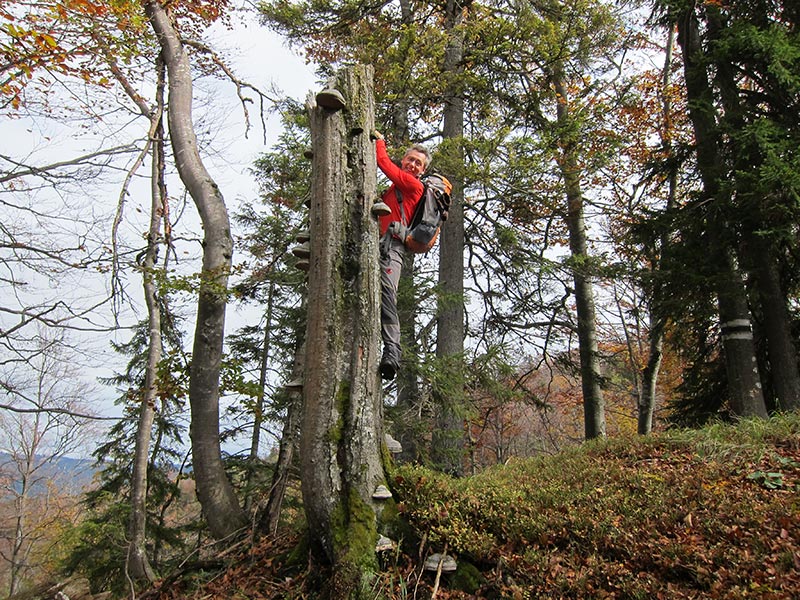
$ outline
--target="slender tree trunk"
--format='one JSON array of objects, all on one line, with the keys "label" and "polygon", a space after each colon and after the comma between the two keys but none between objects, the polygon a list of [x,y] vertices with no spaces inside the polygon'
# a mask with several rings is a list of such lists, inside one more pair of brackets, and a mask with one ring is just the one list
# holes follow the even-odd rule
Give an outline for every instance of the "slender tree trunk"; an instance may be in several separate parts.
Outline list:
[{"label": "slender tree trunk", "polygon": [[[272,280],[269,285],[267,296],[267,303],[264,320],[264,333],[261,351],[259,369],[259,385],[254,410],[253,427],[249,455],[250,465],[257,465],[261,434],[261,428],[263,423],[265,391],[267,380],[267,374],[271,348],[271,340],[273,309],[275,289],[275,284]],[[248,471],[244,509],[247,514],[251,514],[253,503],[253,475],[255,471],[252,469]]]},{"label": "slender tree trunk", "polygon": [[148,0],[143,5],[159,42],[167,68],[169,85],[169,105],[168,118],[170,135],[178,172],[198,210],[204,228],[203,259],[189,388],[191,415],[190,433],[197,494],[212,535],[218,539],[234,535],[246,525],[247,521],[224,469],[221,456],[219,424],[219,381],[223,344],[228,279],[232,260],[233,244],[227,210],[220,190],[205,168],[199,153],[192,118],[192,75],[188,57],[168,14],[158,1]]},{"label": "slender tree trunk", "polygon": [[[587,246],[582,193],[576,143],[562,132],[560,143],[561,154],[559,158],[559,164],[564,183],[567,202],[567,221],[571,255],[573,262],[573,276],[578,324],[578,336],[584,412],[585,438],[590,439],[605,436],[606,432],[603,391],[601,387],[601,379],[597,337],[595,307]],[[557,122],[561,132],[570,131],[569,96],[561,64],[557,64],[553,70],[552,82],[559,99],[557,106]]]},{"label": "slender tree trunk", "polygon": [[167,200],[164,178],[164,134],[163,119],[165,74],[163,61],[158,60],[157,110],[150,115],[151,126],[149,136],[152,141],[151,196],[151,209],[146,252],[142,263],[144,299],[147,308],[149,340],[144,387],[136,436],[131,483],[131,510],[128,529],[129,543],[127,559],[127,570],[131,579],[151,582],[156,579],[146,549],[147,502],[149,451],[159,387],[158,376],[158,366],[162,358],[163,348],[161,321],[161,311],[157,295],[156,270],[158,249],[160,244],[162,218]]},{"label": "slender tree trunk", "polygon": [[651,312],[650,316],[649,339],[649,351],[647,363],[642,371],[642,386],[638,409],[637,432],[642,435],[648,434],[652,431],[653,419],[655,407],[658,375],[662,361],[663,353],[664,324],[662,319]]},{"label": "slender tree trunk", "polygon": [[337,76],[337,87],[346,100],[347,110],[333,111],[320,106],[310,107],[313,156],[310,216],[311,250],[308,289],[309,302],[304,366],[303,411],[300,446],[302,493],[312,544],[322,559],[333,565],[332,598],[368,598],[377,567],[375,548],[377,537],[375,486],[385,481],[381,457],[382,431],[382,399],[378,376],[380,288],[378,261],[378,229],[370,209],[376,194],[377,172],[374,145],[368,135],[374,126],[374,108],[371,67],[357,66],[345,69]]},{"label": "slender tree trunk", "polygon": [[725,224],[724,211],[731,201],[720,186],[725,175],[719,150],[715,117],[716,113],[707,71],[702,60],[702,52],[696,15],[692,5],[678,19],[678,41],[683,51],[685,76],[690,118],[693,124],[696,142],[698,166],[705,191],[711,202],[707,227],[710,249],[718,271],[716,286],[721,332],[732,413],[738,416],[767,416],[758,372],[749,311],[742,279],[736,267],[730,244],[725,241]]},{"label": "slender tree trunk", "polygon": [[[401,93],[392,107],[392,139],[405,142],[409,141],[410,134],[408,117],[411,103],[407,95]],[[404,49],[408,51],[406,56],[411,56],[414,54],[410,51],[417,40],[414,27],[412,27],[414,15],[412,8],[411,0],[399,0],[401,16],[401,23],[406,29],[406,33],[401,39],[400,43]],[[403,67],[410,70],[413,66],[410,59]]]},{"label": "slender tree trunk", "polygon": [[29,510],[28,506],[29,490],[28,474],[33,471],[33,454],[28,454],[26,462],[26,468],[19,483],[19,491],[14,500],[14,533],[9,555],[9,595],[12,596],[20,591],[23,570],[27,565],[25,547],[25,539],[28,532],[27,521]]},{"label": "slender tree trunk", "polygon": [[[662,360],[665,320],[659,308],[664,292],[664,286],[656,282],[651,290],[649,301],[648,360],[642,371],[642,388],[638,403],[637,432],[642,435],[649,434],[652,430],[655,408],[658,377]],[[671,95],[669,91],[673,52],[675,41],[675,27],[669,27],[666,45],[664,65],[662,76],[662,123],[660,135],[662,144],[666,148],[668,159],[671,163],[668,180],[668,193],[665,212],[671,211],[675,204],[678,180],[678,167],[674,159],[673,140],[672,109]],[[670,241],[666,235],[662,235],[660,241],[660,256],[653,258],[653,270],[660,270],[665,258],[670,252]]]},{"label": "slender tree trunk", "polygon": [[[442,229],[439,248],[439,289],[442,296],[438,306],[437,337],[436,356],[448,370],[447,397],[440,393],[435,395],[437,424],[434,429],[431,455],[433,464],[444,471],[456,475],[462,475],[465,447],[463,405],[464,301],[464,194],[463,175],[459,173],[450,177],[453,185],[448,219]],[[460,0],[447,0],[445,22],[449,39],[442,72],[449,82],[444,97],[444,114],[443,137],[445,141],[452,140],[457,151],[448,157],[452,168],[463,169],[464,157],[462,140],[464,133],[464,98],[462,74],[463,70],[464,36],[460,26],[463,20],[464,6]]]},{"label": "slender tree trunk", "polygon": [[[303,408],[302,395],[296,390],[287,391],[288,401],[285,420],[279,445],[278,456],[274,469],[268,500],[262,523],[264,529],[270,534],[276,534],[280,519],[280,514],[282,505],[288,485],[291,467],[294,459],[295,448],[298,442]],[[295,328],[296,347],[290,380],[303,379],[303,365],[305,354],[305,321]],[[306,294],[304,290],[302,302],[306,304]]]}]

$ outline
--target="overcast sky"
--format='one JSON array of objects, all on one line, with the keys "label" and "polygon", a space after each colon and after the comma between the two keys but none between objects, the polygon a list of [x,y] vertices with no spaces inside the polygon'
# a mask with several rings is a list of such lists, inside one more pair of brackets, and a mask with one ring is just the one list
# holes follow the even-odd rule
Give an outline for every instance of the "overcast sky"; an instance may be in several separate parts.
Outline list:
[{"label": "overcast sky", "polygon": [[[257,102],[249,105],[251,129],[246,139],[242,108],[231,83],[206,78],[198,82],[198,98],[194,110],[196,121],[208,108],[207,99],[213,98],[214,114],[208,122],[218,122],[214,132],[213,156],[206,156],[208,169],[222,191],[229,209],[233,211],[241,199],[255,197],[258,189],[250,172],[255,157],[271,148],[279,134],[280,120],[276,117],[269,119],[266,140],[260,126]],[[313,66],[307,65],[304,58],[291,51],[277,35],[257,23],[254,15],[243,15],[243,19],[234,19],[232,31],[216,26],[207,40],[229,63],[240,79],[268,91],[276,88],[288,96],[301,100],[317,87]],[[112,132],[124,139],[125,124],[96,123],[99,133],[91,133],[62,116],[51,121],[5,120],[0,138],[0,153],[34,164],[46,164],[94,150],[102,144],[108,144]],[[121,186],[121,175],[118,171],[115,179],[104,186],[94,186],[68,192],[43,189],[33,199],[34,205],[51,216],[63,205],[74,204],[86,223],[99,219],[103,224],[96,227],[92,237],[99,243],[106,243],[110,236],[108,220],[114,211]],[[46,282],[40,287],[42,292],[66,300],[73,295],[85,303],[105,292],[97,287],[105,285],[98,272],[69,274],[70,280]],[[114,370],[120,370],[128,359],[112,352],[107,339],[100,339],[94,334],[79,344],[85,351],[87,361],[85,375],[92,378],[110,376]],[[146,190],[143,194],[132,194],[125,207],[124,236],[135,243],[146,229],[146,214],[149,210],[148,194]],[[113,401],[117,394],[111,387],[101,390],[100,409],[95,399],[93,408],[106,415],[120,414]],[[128,293],[135,299],[141,299],[141,283],[133,271],[128,276]],[[229,308],[227,332],[231,331],[247,317]],[[197,218],[193,205],[188,205],[184,218],[190,223]],[[128,313],[121,325],[128,326],[144,314],[140,311],[138,315]],[[115,336],[118,342],[128,341],[131,333],[123,328]],[[199,246],[189,246],[190,254],[200,254]],[[172,184],[170,194],[179,194],[179,185]],[[97,356],[95,365],[87,364],[91,355]],[[201,228],[193,227],[198,237]],[[191,332],[186,341],[191,346]],[[186,325],[193,330],[193,323]]]}]

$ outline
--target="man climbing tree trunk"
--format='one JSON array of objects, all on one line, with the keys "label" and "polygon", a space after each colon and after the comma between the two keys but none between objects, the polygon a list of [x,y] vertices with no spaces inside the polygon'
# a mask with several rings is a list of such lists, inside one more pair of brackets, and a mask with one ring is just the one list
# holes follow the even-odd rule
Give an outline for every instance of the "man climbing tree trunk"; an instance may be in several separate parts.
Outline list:
[{"label": "man climbing tree trunk", "polygon": [[340,72],[333,87],[317,95],[317,106],[309,106],[313,157],[309,222],[311,239],[303,394],[304,405],[300,444],[302,493],[312,544],[319,558],[333,566],[331,598],[367,598],[377,563],[375,551],[377,541],[375,488],[385,480],[381,458],[382,427],[381,392],[378,378],[380,318],[380,286],[378,262],[378,228],[369,208],[376,195],[377,178],[375,152],[368,133],[374,128],[374,108],[371,67],[355,66]]},{"label": "man climbing tree trunk", "polygon": [[144,3],[145,11],[159,42],[168,73],[168,118],[170,137],[179,175],[197,207],[204,229],[202,266],[189,389],[191,412],[190,433],[198,499],[212,535],[219,540],[232,535],[246,525],[246,519],[223,467],[219,439],[219,381],[223,342],[228,277],[231,265],[233,244],[227,210],[219,189],[207,171],[200,157],[192,117],[192,75],[188,56],[168,14],[159,2],[150,0]]}]

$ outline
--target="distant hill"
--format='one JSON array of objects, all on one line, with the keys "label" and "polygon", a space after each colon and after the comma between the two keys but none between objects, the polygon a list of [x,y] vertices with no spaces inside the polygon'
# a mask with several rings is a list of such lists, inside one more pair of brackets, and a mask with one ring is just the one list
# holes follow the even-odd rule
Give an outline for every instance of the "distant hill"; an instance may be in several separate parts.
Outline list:
[{"label": "distant hill", "polygon": [[[49,463],[41,465],[38,469],[36,475],[36,486],[41,490],[34,488],[34,493],[44,491],[45,483],[54,484],[60,488],[70,488],[66,491],[78,493],[92,484],[96,471],[93,460],[67,457],[61,457]],[[19,470],[17,469],[12,455],[0,452],[0,475],[7,477],[14,483],[14,487],[19,490]]]}]

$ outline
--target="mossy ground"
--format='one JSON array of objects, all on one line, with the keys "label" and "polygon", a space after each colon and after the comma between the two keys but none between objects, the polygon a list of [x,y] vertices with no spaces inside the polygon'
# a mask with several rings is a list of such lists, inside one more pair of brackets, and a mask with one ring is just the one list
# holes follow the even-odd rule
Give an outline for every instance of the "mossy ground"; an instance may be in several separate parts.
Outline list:
[{"label": "mossy ground", "polygon": [[[555,456],[513,461],[468,478],[453,479],[420,467],[405,465],[394,470],[390,479],[397,504],[397,519],[404,524],[398,549],[380,554],[378,575],[372,590],[373,598],[430,598],[435,585],[435,574],[421,571],[425,555],[446,549],[459,560],[459,572],[440,576],[436,598],[734,598],[787,599],[800,597],[800,415],[791,414],[770,419],[641,437],[593,442]],[[294,542],[292,538],[262,541],[212,583],[167,598],[325,598],[326,571],[311,561],[303,567],[289,568],[281,557]],[[238,596],[228,595],[216,581],[236,586]]]}]

